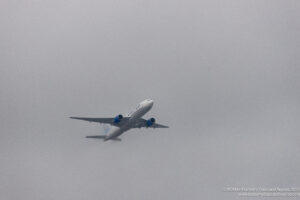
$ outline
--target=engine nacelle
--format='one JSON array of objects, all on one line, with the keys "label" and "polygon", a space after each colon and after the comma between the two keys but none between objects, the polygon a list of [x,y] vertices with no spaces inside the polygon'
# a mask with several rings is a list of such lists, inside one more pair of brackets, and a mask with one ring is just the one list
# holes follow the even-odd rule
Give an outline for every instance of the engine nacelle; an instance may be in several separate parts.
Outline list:
[{"label": "engine nacelle", "polygon": [[147,127],[151,127],[155,122],[155,118],[151,118],[147,120],[146,123]]},{"label": "engine nacelle", "polygon": [[116,116],[113,121],[116,125],[117,124],[123,119],[123,115],[120,114]]}]

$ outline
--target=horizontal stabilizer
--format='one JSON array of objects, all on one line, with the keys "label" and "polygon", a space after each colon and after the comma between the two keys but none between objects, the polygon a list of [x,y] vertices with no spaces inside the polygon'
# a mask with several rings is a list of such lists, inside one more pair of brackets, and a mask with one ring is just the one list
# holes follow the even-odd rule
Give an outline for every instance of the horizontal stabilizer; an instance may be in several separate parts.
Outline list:
[{"label": "horizontal stabilizer", "polygon": [[86,136],[86,138],[90,138],[99,139],[104,139],[107,137],[104,135],[97,135],[93,136]]},{"label": "horizontal stabilizer", "polygon": [[[86,136],[86,138],[100,139],[104,139],[105,142],[106,140],[106,136],[104,135],[96,135],[94,136]],[[121,141],[121,139],[119,138],[109,138],[111,139],[107,139],[110,140],[117,141]]]}]

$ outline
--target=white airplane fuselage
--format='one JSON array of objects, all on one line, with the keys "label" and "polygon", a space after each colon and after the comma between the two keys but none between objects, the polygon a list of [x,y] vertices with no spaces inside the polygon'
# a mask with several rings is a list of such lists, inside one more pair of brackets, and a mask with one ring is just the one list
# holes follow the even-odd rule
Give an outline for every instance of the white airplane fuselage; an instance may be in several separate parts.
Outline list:
[{"label": "white airplane fuselage", "polygon": [[139,119],[143,116],[149,111],[150,111],[155,101],[148,99],[141,102],[134,111],[131,112],[126,116],[130,118],[127,123],[120,127],[112,126],[112,127],[107,135],[104,140],[104,141],[116,138],[122,134],[130,129],[131,125],[132,124],[133,124]]}]

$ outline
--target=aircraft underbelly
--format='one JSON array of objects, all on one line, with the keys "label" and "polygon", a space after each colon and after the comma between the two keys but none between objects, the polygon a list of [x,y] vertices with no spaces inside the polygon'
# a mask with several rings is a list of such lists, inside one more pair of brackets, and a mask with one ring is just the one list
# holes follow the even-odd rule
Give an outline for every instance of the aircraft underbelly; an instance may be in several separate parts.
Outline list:
[{"label": "aircraft underbelly", "polygon": [[128,123],[123,125],[124,126],[119,127],[113,126],[106,138],[107,140],[110,139],[115,138],[119,136],[130,129],[130,124],[134,122],[136,119],[140,118],[152,108],[146,107],[146,108],[142,108],[138,110],[134,113],[132,115]]},{"label": "aircraft underbelly", "polygon": [[142,108],[138,110],[134,113],[133,114],[131,117],[131,121],[133,121],[139,118],[140,118],[147,113],[150,109],[151,108]]}]

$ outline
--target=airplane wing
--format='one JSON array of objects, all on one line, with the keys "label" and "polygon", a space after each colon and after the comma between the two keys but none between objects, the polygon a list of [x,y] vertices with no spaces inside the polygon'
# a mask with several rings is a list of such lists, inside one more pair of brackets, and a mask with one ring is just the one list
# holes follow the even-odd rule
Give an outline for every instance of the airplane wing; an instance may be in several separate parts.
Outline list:
[{"label": "airplane wing", "polygon": [[128,122],[129,118],[130,117],[123,117],[121,121],[120,122],[116,124],[115,122],[114,124],[114,118],[93,118],[77,117],[69,117],[72,119],[82,120],[92,122],[96,122],[106,124],[108,124],[119,127],[123,125],[124,123]]},{"label": "airplane wing", "polygon": [[[147,126],[147,120],[142,118],[138,120],[137,123],[134,124],[132,128],[140,128],[144,127],[148,128],[149,126]],[[165,125],[159,124],[155,122],[151,127],[150,125],[150,128],[168,128],[170,127]]]}]

